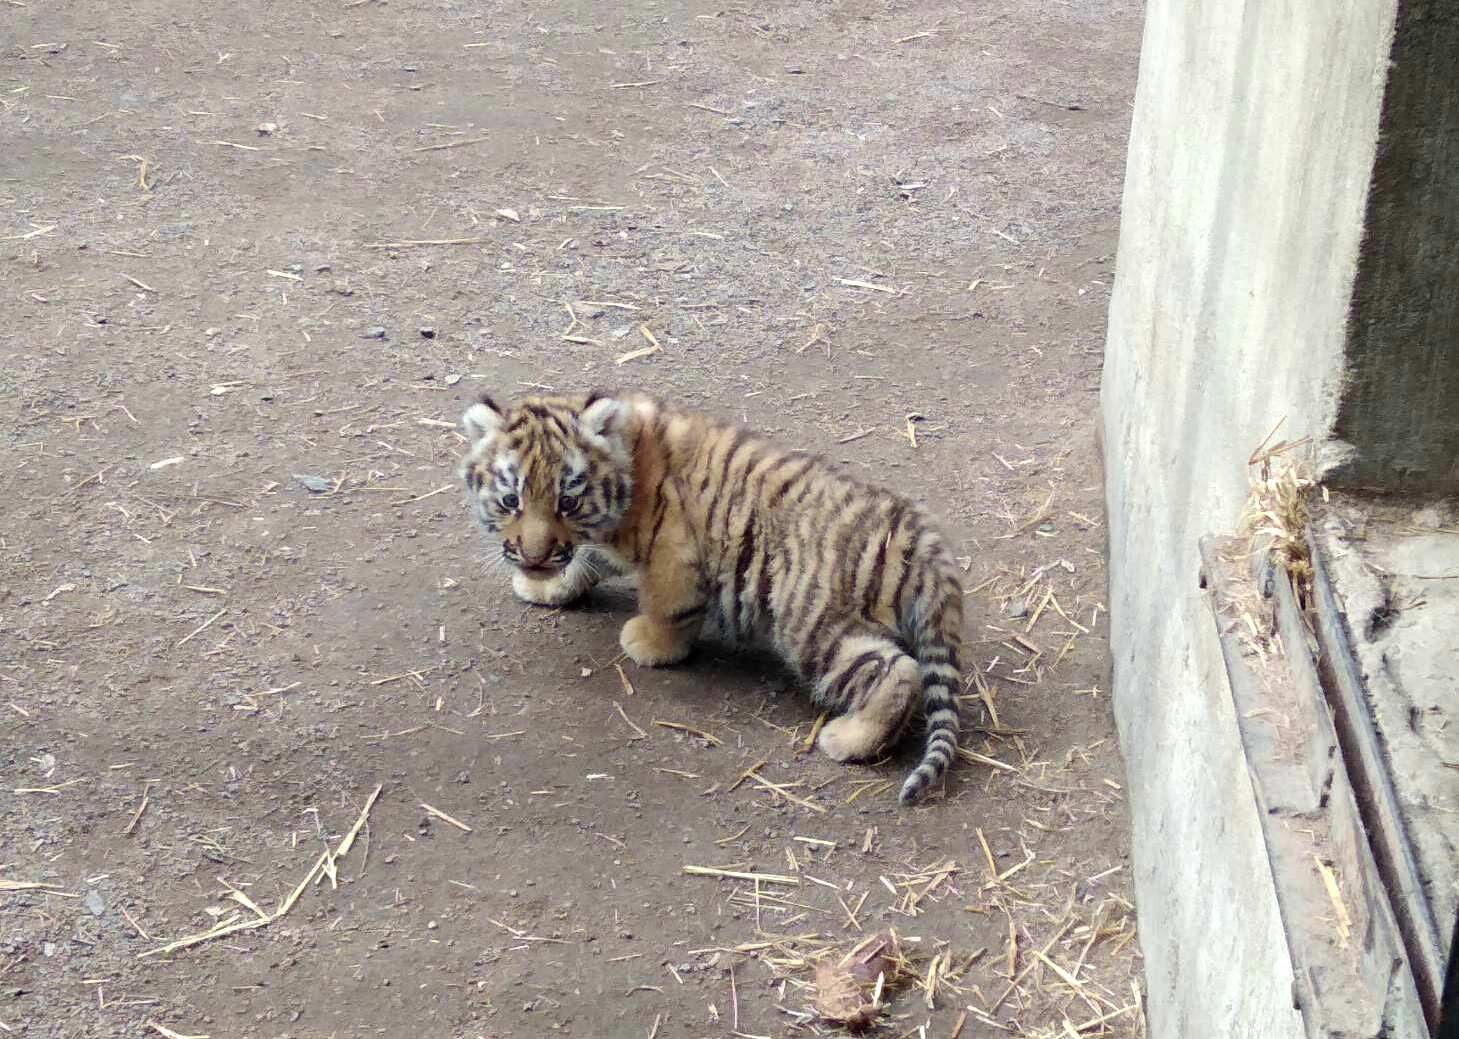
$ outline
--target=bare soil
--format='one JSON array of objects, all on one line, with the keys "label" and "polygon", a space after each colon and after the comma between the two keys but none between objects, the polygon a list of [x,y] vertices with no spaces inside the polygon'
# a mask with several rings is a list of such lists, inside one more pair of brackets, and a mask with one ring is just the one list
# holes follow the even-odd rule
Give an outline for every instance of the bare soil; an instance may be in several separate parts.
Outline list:
[{"label": "bare soil", "polygon": [[[791,1036],[830,1030],[806,1020],[810,957],[890,925],[942,983],[931,994],[893,986],[884,1035],[1137,1034],[1142,1031],[1120,763],[1105,692],[1101,490],[1092,430],[1141,12],[1133,1],[804,2],[769,5],[332,0],[321,4],[151,0],[92,5],[3,0],[0,11],[0,752],[0,1030],[23,1036]],[[475,394],[632,385],[748,422],[930,503],[966,562],[971,613],[966,748],[976,753],[923,808],[899,810],[894,791],[915,753],[853,769],[801,751],[816,715],[773,661],[705,646],[684,668],[651,672],[613,663],[632,591],[602,589],[585,609],[549,612],[516,604],[468,520],[455,481],[456,417]],[[275,910],[379,788],[356,845],[277,920],[159,956],[162,943]],[[685,865],[781,875],[795,884],[686,874]]]}]

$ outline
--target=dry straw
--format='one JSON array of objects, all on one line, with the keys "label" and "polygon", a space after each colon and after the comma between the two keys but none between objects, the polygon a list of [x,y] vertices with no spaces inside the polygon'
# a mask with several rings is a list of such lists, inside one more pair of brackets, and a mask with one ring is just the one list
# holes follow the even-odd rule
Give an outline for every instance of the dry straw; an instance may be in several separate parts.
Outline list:
[{"label": "dry straw", "polygon": [[1250,540],[1253,553],[1268,550],[1297,580],[1305,580],[1311,573],[1306,537],[1311,501],[1317,486],[1310,457],[1310,438],[1305,437],[1295,441],[1273,440],[1282,423],[1278,423],[1248,459],[1250,491],[1242,516],[1241,531]]},{"label": "dry straw", "polygon": [[229,897],[250,912],[253,916],[226,921],[206,931],[187,936],[138,954],[138,959],[168,955],[187,948],[242,931],[255,929],[268,926],[285,916],[309,887],[322,877],[328,877],[332,884],[337,876],[336,861],[348,853],[367,821],[369,814],[383,787],[377,786],[369,796],[353,826],[333,850],[326,848],[317,858],[308,872],[272,913],[267,913],[243,892],[230,888]]}]

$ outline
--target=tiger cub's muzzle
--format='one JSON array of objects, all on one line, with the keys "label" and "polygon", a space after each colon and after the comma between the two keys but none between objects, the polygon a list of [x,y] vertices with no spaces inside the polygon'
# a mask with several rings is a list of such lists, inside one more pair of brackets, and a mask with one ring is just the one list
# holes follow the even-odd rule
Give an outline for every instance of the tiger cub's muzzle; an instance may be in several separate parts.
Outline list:
[{"label": "tiger cub's muzzle", "polygon": [[518,541],[504,541],[502,548],[504,558],[520,570],[534,577],[545,577],[553,575],[568,565],[574,556],[575,547],[568,543],[549,543],[536,554],[529,554]]}]

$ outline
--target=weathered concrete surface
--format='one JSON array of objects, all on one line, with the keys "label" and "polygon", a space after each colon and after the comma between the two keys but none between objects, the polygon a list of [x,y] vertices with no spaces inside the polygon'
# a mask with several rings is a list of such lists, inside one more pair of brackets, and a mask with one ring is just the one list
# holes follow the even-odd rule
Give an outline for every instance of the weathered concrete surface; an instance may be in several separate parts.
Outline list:
[{"label": "weathered concrete surface", "polygon": [[1292,1005],[1292,978],[1218,646],[1197,587],[1199,536],[1236,529],[1247,490],[1247,457],[1280,422],[1282,438],[1328,437],[1342,383],[1345,339],[1395,13],[1393,1],[1361,0],[1338,6],[1210,0],[1153,0],[1148,10],[1125,190],[1117,277],[1111,308],[1102,404],[1110,531],[1111,629],[1115,707],[1131,784],[1137,895],[1147,972],[1151,1034],[1159,1039],[1300,1035],[1303,1025]]},{"label": "weathered concrete surface", "polygon": [[[1293,999],[1301,1008],[1306,1035],[1314,1039],[1368,1036],[1405,1037],[1425,1034],[1423,1006],[1388,889],[1369,844],[1355,786],[1338,750],[1339,736],[1296,591],[1283,568],[1253,557],[1247,536],[1202,538],[1203,573],[1253,789],[1293,973]],[[1317,862],[1337,876],[1349,929],[1335,925],[1332,895]]]},{"label": "weathered concrete surface", "polygon": [[[1459,659],[1454,651],[1459,624],[1459,532],[1453,507],[1444,502],[1419,509],[1335,493],[1323,510],[1317,530],[1347,626],[1349,643],[1362,672],[1366,706],[1396,799],[1400,826],[1412,852],[1425,911],[1417,929],[1424,943],[1438,948],[1440,958],[1450,939],[1451,923],[1459,912],[1459,703]],[[1433,974],[1442,974],[1441,957]]]}]

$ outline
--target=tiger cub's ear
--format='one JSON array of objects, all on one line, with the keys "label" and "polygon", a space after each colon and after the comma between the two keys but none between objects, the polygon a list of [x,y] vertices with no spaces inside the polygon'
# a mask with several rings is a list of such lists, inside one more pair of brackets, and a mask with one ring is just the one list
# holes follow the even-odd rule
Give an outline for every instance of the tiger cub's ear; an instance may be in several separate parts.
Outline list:
[{"label": "tiger cub's ear", "polygon": [[620,434],[627,417],[628,409],[622,401],[610,396],[594,393],[589,395],[579,415],[579,421],[585,431],[592,436],[610,440]]},{"label": "tiger cub's ear", "polygon": [[478,402],[471,405],[462,416],[462,424],[469,441],[474,446],[499,430],[503,421],[503,413],[499,407],[489,396],[483,395]]}]

